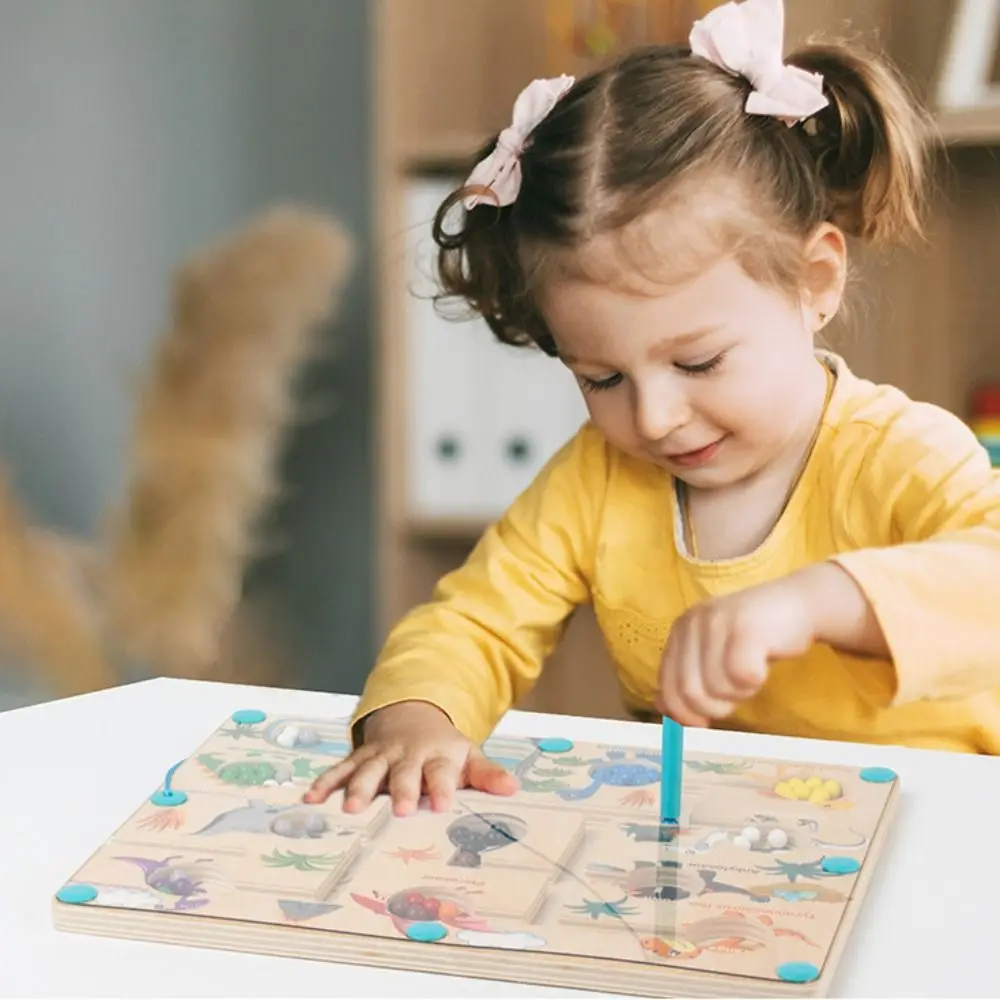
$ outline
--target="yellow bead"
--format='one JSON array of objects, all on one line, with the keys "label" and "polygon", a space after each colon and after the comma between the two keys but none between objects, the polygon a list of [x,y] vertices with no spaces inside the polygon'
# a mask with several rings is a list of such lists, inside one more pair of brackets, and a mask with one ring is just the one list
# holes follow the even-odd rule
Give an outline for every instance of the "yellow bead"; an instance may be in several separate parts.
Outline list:
[{"label": "yellow bead", "polygon": [[812,803],[820,804],[828,802],[830,797],[827,791],[821,787],[817,789],[813,790],[809,797],[809,801]]},{"label": "yellow bead", "polygon": [[783,798],[790,799],[796,798],[795,794],[792,790],[788,782],[782,781],[775,785],[773,790],[775,794]]},{"label": "yellow bead", "polygon": [[805,780],[806,787],[813,789],[823,786],[823,779],[814,775]]},{"label": "yellow bead", "polygon": [[794,778],[789,780],[788,784],[794,796],[799,799],[806,798],[809,792],[804,782],[798,778]]},{"label": "yellow bead", "polygon": [[828,794],[829,798],[837,798],[841,796],[842,792],[841,785],[835,780],[829,779],[823,783],[822,787]]}]

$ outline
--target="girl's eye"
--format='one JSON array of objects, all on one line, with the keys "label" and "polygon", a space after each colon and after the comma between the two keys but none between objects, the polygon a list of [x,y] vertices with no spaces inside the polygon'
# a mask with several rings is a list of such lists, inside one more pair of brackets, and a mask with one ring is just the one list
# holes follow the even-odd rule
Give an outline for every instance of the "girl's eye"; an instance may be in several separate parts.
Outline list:
[{"label": "girl's eye", "polygon": [[595,392],[613,388],[621,382],[622,376],[620,372],[603,379],[597,380],[589,378],[585,376],[581,376],[581,382],[585,391]]},{"label": "girl's eye", "polygon": [[682,365],[678,364],[677,367],[688,374],[705,374],[717,368],[721,363],[723,356],[721,353],[713,358],[705,362],[694,365]]}]

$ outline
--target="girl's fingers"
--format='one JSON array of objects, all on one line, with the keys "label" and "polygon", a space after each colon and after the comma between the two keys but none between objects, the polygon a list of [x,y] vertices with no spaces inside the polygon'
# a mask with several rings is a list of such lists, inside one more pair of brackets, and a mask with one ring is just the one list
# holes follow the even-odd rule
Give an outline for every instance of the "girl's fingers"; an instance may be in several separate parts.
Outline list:
[{"label": "girl's fingers", "polygon": [[466,767],[466,784],[474,789],[497,795],[510,795],[518,790],[517,778],[501,765],[485,756],[478,748],[474,747],[469,750]]},{"label": "girl's fingers", "polygon": [[431,757],[424,765],[423,776],[431,806],[434,811],[442,811],[450,808],[453,795],[459,785],[461,778],[461,768],[455,761],[443,756]]},{"label": "girl's fingers", "polygon": [[700,637],[702,681],[706,699],[704,706],[705,712],[715,718],[723,717],[732,711],[736,703],[751,693],[733,672],[731,659],[732,641],[728,620],[707,615],[703,617]]},{"label": "girl's fingers", "polygon": [[318,776],[304,795],[303,800],[308,803],[322,803],[336,790],[363,764],[374,757],[380,751],[376,748],[362,746],[347,758],[328,769]]},{"label": "girl's fingers", "polygon": [[345,812],[357,812],[362,811],[369,806],[381,789],[390,768],[390,761],[382,754],[364,762],[351,777],[347,785],[343,807]]},{"label": "girl's fingers", "polygon": [[389,772],[388,785],[388,792],[396,815],[407,815],[416,809],[421,795],[424,760],[420,757],[405,757],[395,763]]},{"label": "girl's fingers", "polygon": [[701,684],[692,626],[686,621],[681,627],[672,632],[664,657],[662,673],[663,681],[662,691],[663,707],[667,715],[682,726],[703,726],[707,724],[706,713],[700,708],[704,695]]}]

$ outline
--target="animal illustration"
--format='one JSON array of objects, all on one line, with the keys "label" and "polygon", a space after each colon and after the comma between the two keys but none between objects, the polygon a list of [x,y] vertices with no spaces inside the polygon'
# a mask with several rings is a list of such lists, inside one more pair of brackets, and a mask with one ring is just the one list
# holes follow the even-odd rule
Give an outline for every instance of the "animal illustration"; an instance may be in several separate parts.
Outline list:
[{"label": "animal illustration", "polygon": [[[590,784],[581,788],[565,788],[557,790],[556,794],[565,801],[581,801],[591,798],[602,786],[619,787],[639,787],[657,783],[660,779],[660,766],[661,758],[659,754],[645,753],[636,754],[634,760],[628,760],[624,751],[616,750],[608,750],[604,760],[596,761],[589,769]],[[657,766],[651,766],[651,763],[640,763],[640,760],[655,762]]]},{"label": "animal illustration", "polygon": [[662,959],[693,960],[705,952],[746,952],[759,950],[768,946],[774,932],[773,928],[766,930],[758,926],[745,915],[735,911],[727,911],[719,916],[681,924],[679,928],[681,936],[673,937],[651,936],[641,939],[642,948]]},{"label": "animal illustration", "polygon": [[698,874],[704,883],[700,894],[711,893],[729,893],[748,896],[752,901],[763,903],[769,901],[769,895],[752,889],[747,889],[737,885],[719,881],[717,872],[710,869],[699,869]]},{"label": "animal illustration", "polygon": [[676,901],[688,898],[698,891],[699,887],[692,879],[692,874],[678,862],[666,859],[655,861],[635,861],[633,869],[626,877],[622,886],[628,896],[651,899]]},{"label": "animal illustration", "polygon": [[114,884],[92,883],[97,890],[98,894],[92,905],[106,906],[123,909],[162,911],[170,910],[181,911],[195,909],[208,903],[207,899],[193,899],[189,897],[176,897],[172,901],[161,892],[139,887]]},{"label": "animal illustration", "polygon": [[593,863],[587,867],[588,877],[612,880],[628,897],[677,901],[712,893],[729,893],[746,896],[753,902],[767,902],[771,896],[720,880],[715,869],[703,868],[696,869],[671,859],[656,860],[633,860],[631,869],[604,863]]},{"label": "animal illustration", "polygon": [[211,869],[204,867],[213,860],[209,858],[200,859],[188,864],[172,864],[182,856],[174,855],[160,860],[131,856],[116,856],[115,860],[119,860],[136,865],[142,870],[146,885],[164,895],[178,897],[174,909],[192,909],[204,905],[208,902],[203,882],[212,875]]},{"label": "animal illustration", "polygon": [[339,835],[347,835],[352,831],[339,828],[333,831],[324,815],[311,806],[298,804],[275,805],[259,799],[249,799],[247,805],[224,811],[195,833],[195,835],[214,836],[232,833],[271,834],[296,839],[316,839],[331,831]]},{"label": "animal illustration", "polygon": [[406,937],[408,927],[415,922],[437,921],[448,927],[473,931],[492,932],[496,930],[487,920],[477,917],[470,906],[457,895],[444,895],[434,889],[418,886],[398,891],[385,898],[376,892],[368,896],[352,892],[350,897],[361,906],[375,913],[386,916],[400,935]]},{"label": "animal illustration", "polygon": [[197,762],[224,784],[243,787],[278,786],[310,782],[323,767],[316,768],[308,758],[298,758],[291,760],[269,759],[250,756],[237,760],[227,760],[214,754],[206,753],[198,755]]},{"label": "animal illustration", "polygon": [[451,822],[446,829],[446,834],[456,850],[447,863],[452,866],[473,868],[481,866],[483,853],[504,848],[522,840],[527,832],[527,824],[518,817],[500,813],[481,814],[477,813],[459,818]]}]

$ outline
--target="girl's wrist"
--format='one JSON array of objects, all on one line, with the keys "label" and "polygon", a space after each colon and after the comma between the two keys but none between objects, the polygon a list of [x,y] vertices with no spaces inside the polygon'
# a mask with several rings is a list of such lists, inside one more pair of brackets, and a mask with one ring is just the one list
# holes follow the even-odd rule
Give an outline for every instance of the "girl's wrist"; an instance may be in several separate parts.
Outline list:
[{"label": "girl's wrist", "polygon": [[797,586],[801,587],[813,628],[814,640],[846,652],[858,655],[888,658],[890,653],[886,639],[874,610],[865,593],[853,576],[836,562],[827,560],[809,566],[793,574]]}]

